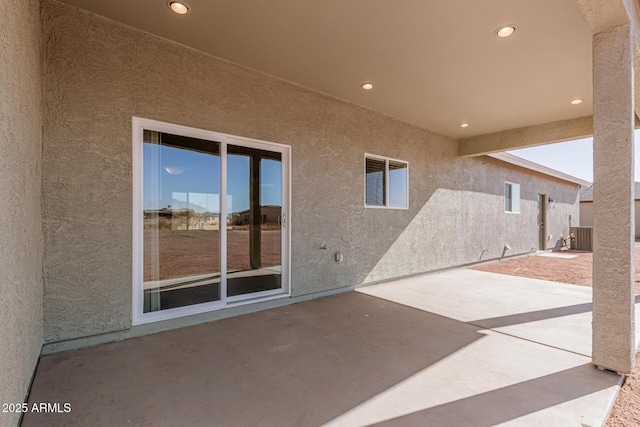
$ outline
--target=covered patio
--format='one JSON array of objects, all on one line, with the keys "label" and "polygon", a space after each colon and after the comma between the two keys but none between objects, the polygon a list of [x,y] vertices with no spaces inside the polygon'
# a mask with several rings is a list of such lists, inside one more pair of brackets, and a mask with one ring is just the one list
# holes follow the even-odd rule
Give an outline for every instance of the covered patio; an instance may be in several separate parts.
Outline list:
[{"label": "covered patio", "polygon": [[[457,1],[361,2],[227,2],[189,1],[190,15],[174,15],[168,2],[131,2],[127,0],[10,0],[0,2],[3,11],[0,29],[0,98],[0,195],[8,207],[0,213],[2,236],[0,315],[0,388],[3,402],[30,402],[23,425],[261,425],[373,425],[383,423],[405,425],[600,425],[605,418],[623,374],[633,372],[638,341],[634,273],[633,137],[638,115],[640,4],[633,0]],[[593,290],[554,285],[463,270],[417,276],[490,259],[548,249],[551,234],[535,218],[555,196],[558,222],[571,226],[573,201],[561,180],[499,159],[504,151],[594,136],[594,249]],[[195,209],[176,207],[175,201],[189,203],[189,194],[204,196],[199,221],[220,255],[190,282],[167,283],[176,277],[147,277],[158,286],[144,287],[144,222],[176,208],[190,233]],[[170,191],[169,203],[145,207],[144,147],[150,132],[206,140],[211,167]],[[245,150],[280,153],[280,170],[259,186],[260,167],[227,168],[231,157]],[[245,280],[226,256],[236,235],[256,276],[273,278],[264,286],[224,287]],[[179,180],[183,169],[149,160],[163,180]],[[258,254],[269,236],[280,244],[272,252],[279,262],[260,264]],[[221,287],[196,303],[193,286],[205,280]],[[260,201],[260,187],[279,189],[275,202]],[[0,426],[18,426],[22,414],[4,413]],[[390,202],[391,172],[402,174],[395,187],[400,202]],[[157,296],[160,283],[170,297],[164,307],[144,292]],[[368,203],[369,177],[379,184]],[[280,218],[274,221],[265,211],[280,206]],[[237,203],[244,196],[263,211]],[[511,40],[499,36],[503,27],[513,30]],[[232,215],[249,215],[250,226]],[[289,229],[278,236],[275,226]]]},{"label": "covered patio", "polygon": [[603,425],[622,378],[614,373],[598,370],[591,362],[591,293],[589,288],[462,269],[365,287],[347,293],[134,339],[42,357],[36,374],[28,404],[40,402],[70,403],[71,413],[26,414],[22,426],[55,425],[322,425],[331,426],[406,425]]}]

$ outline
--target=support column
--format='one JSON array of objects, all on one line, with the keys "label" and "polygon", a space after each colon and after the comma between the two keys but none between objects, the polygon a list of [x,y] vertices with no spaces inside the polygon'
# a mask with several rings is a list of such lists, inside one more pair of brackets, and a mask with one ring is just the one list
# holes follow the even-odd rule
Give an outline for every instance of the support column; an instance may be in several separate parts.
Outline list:
[{"label": "support column", "polygon": [[627,374],[633,370],[635,358],[635,327],[634,304],[635,300],[634,257],[634,162],[633,138],[634,122],[634,91],[633,80],[634,38],[629,23],[593,35],[594,109],[594,228],[593,297],[593,362],[600,367]]}]

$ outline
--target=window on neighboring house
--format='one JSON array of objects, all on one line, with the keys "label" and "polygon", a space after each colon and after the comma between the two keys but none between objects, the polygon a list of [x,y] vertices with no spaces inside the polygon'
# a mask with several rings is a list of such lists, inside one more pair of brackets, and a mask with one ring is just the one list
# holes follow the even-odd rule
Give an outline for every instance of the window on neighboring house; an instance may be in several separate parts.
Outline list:
[{"label": "window on neighboring house", "polygon": [[404,209],[408,209],[408,163],[403,161],[377,156],[365,154],[365,207],[374,207]]},{"label": "window on neighboring house", "polygon": [[504,187],[505,197],[505,212],[518,213],[520,212],[520,185],[512,183],[506,182]]}]

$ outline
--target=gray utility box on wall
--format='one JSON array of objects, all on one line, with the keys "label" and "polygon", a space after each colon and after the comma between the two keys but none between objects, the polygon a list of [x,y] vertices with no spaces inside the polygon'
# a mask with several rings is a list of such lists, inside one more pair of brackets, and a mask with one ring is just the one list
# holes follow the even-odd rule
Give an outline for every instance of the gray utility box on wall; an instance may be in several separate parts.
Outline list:
[{"label": "gray utility box on wall", "polygon": [[572,236],[571,241],[571,249],[583,251],[593,251],[593,227],[589,226],[584,227],[571,227],[570,232]]}]

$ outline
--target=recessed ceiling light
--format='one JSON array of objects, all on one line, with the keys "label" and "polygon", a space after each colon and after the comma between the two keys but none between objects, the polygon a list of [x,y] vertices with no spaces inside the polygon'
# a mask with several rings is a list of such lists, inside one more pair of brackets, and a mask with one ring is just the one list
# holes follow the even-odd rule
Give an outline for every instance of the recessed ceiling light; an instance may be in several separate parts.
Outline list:
[{"label": "recessed ceiling light", "polygon": [[361,85],[362,89],[366,90],[370,90],[373,89],[374,85],[371,83],[365,83]]},{"label": "recessed ceiling light", "polygon": [[183,15],[189,12],[189,8],[183,3],[174,1],[170,1],[172,2],[169,2],[169,6],[173,12],[177,13],[178,14]]},{"label": "recessed ceiling light", "polygon": [[581,99],[573,99],[573,100],[569,102],[573,105],[577,105],[582,103],[584,101]]},{"label": "recessed ceiling light", "polygon": [[517,27],[514,25],[509,25],[498,28],[495,32],[495,35],[501,38],[503,38],[507,37],[511,35],[515,32]]},{"label": "recessed ceiling light", "polygon": [[464,122],[459,125],[461,128],[465,128],[469,126],[469,123]]}]

